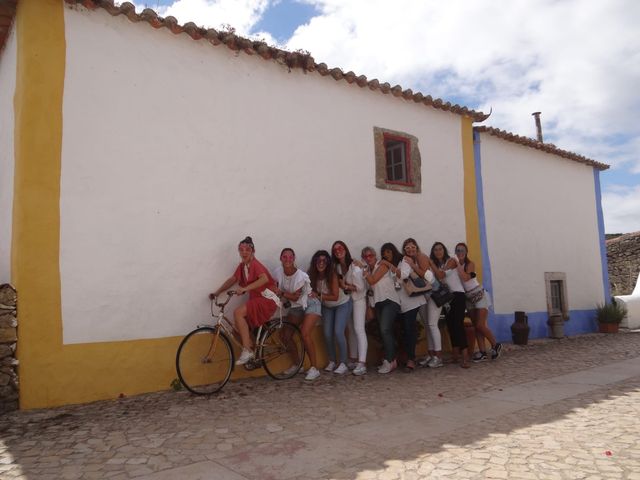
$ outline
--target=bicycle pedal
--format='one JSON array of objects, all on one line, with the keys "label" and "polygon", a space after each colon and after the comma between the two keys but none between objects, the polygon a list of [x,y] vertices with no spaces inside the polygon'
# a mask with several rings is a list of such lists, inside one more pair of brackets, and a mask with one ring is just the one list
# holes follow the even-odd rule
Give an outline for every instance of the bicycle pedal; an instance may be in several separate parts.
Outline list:
[{"label": "bicycle pedal", "polygon": [[244,366],[245,370],[250,371],[254,370],[258,368],[259,368],[259,364],[254,360],[251,360],[244,364]]}]

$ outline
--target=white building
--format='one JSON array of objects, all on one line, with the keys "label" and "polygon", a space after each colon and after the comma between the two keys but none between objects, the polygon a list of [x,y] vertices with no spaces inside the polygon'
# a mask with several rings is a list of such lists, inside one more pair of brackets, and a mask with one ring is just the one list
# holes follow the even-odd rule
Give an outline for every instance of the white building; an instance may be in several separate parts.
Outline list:
[{"label": "white building", "polygon": [[[509,340],[514,310],[528,311],[532,337],[547,336],[546,317],[554,307],[570,317],[564,329],[570,334],[595,331],[594,306],[609,297],[598,174],[608,166],[539,142],[472,125],[487,118],[481,113],[319,64],[307,55],[285,52],[226,33],[177,25],[174,19],[94,0],[44,0],[37,2],[20,1],[0,55],[0,282],[11,282],[18,290],[21,408],[50,406],[166,389],[174,376],[174,354],[181,335],[208,317],[207,293],[229,276],[237,262],[236,247],[241,237],[253,235],[259,259],[273,269],[282,246],[292,246],[305,267],[314,251],[342,238],[356,255],[363,246],[415,237],[426,252],[437,239],[450,247],[465,240],[495,301],[489,323],[501,339]],[[386,168],[386,151],[396,150],[394,168]]]}]

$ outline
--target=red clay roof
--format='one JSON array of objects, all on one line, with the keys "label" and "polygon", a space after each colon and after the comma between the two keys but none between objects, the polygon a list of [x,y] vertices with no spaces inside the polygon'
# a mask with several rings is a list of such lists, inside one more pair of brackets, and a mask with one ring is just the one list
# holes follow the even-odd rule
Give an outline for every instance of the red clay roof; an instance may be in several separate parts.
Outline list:
[{"label": "red clay roof", "polygon": [[[242,51],[249,55],[257,54],[266,60],[273,60],[290,68],[300,68],[307,72],[316,72],[323,76],[330,76],[337,81],[343,80],[350,84],[354,83],[361,88],[367,87],[373,91],[378,90],[385,94],[391,94],[395,97],[420,103],[438,109],[469,117],[478,123],[486,120],[489,115],[438,99],[419,92],[415,93],[410,89],[404,89],[399,85],[392,86],[388,83],[380,83],[378,79],[369,80],[365,75],[358,75],[351,71],[345,73],[340,68],[330,68],[324,63],[317,64],[308,52],[290,52],[270,46],[261,41],[255,41],[235,35],[234,33],[199,27],[192,22],[180,25],[174,17],[160,17],[154,10],[147,8],[137,15],[134,5],[128,2],[115,6],[112,0],[64,0],[68,5],[81,5],[90,10],[102,8],[113,16],[124,15],[133,23],[143,21],[155,28],[166,28],[175,34],[185,33],[195,40],[205,40],[216,46],[224,44],[233,51]],[[568,151],[562,150],[551,144],[542,143],[535,140],[490,127],[475,127],[478,132],[486,132],[502,139],[540,150],[595,167],[605,171],[609,166]],[[15,15],[17,0],[0,0],[0,53],[4,46],[11,24]]]},{"label": "red clay roof", "polygon": [[351,71],[345,73],[340,68],[330,68],[324,63],[317,64],[308,52],[290,52],[267,45],[265,42],[252,40],[238,36],[231,32],[218,31],[199,27],[191,21],[181,26],[174,17],[160,17],[154,10],[147,8],[137,15],[134,5],[128,2],[123,3],[119,6],[115,6],[112,0],[64,0],[69,5],[81,5],[89,9],[102,8],[114,16],[124,15],[132,22],[146,22],[155,28],[167,28],[175,34],[185,33],[195,40],[206,40],[216,46],[223,44],[235,51],[242,51],[250,55],[258,55],[267,60],[273,60],[290,68],[300,68],[308,72],[316,72],[323,76],[330,76],[337,81],[343,80],[350,84],[354,83],[361,88],[367,87],[373,91],[378,90],[385,94],[391,93],[395,97],[416,102],[438,109],[469,117],[478,122],[485,120],[489,115],[455,104],[455,105],[419,92],[415,93],[410,89],[404,89],[399,85],[392,86],[388,83],[381,83],[378,79],[369,80],[365,75],[358,75]]},{"label": "red clay roof", "polygon": [[478,126],[473,128],[479,132],[485,132],[489,134],[508,141],[539,150],[588,165],[601,170],[609,169],[609,165],[602,163],[596,161],[569,151],[563,150],[550,143],[545,143],[526,137],[521,136],[505,131],[496,128],[484,126]]}]

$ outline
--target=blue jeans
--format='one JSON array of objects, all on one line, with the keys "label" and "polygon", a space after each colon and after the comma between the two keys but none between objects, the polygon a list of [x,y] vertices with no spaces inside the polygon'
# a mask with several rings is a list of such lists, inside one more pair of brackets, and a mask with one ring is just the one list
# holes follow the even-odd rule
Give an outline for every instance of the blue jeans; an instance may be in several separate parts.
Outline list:
[{"label": "blue jeans", "polygon": [[416,318],[420,308],[416,308],[401,314],[403,325],[404,345],[408,360],[415,360],[415,351],[417,340],[417,327]]},{"label": "blue jeans", "polygon": [[347,363],[347,345],[345,332],[348,320],[352,312],[352,301],[350,297],[347,302],[335,307],[322,306],[323,329],[328,356],[330,361],[337,362],[336,358],[335,341],[337,341],[340,354],[340,363]]},{"label": "blue jeans", "polygon": [[375,304],[375,309],[380,328],[384,351],[384,356],[387,361],[391,362],[395,359],[396,353],[395,339],[393,325],[400,311],[400,306],[396,303],[390,300],[385,300]]}]

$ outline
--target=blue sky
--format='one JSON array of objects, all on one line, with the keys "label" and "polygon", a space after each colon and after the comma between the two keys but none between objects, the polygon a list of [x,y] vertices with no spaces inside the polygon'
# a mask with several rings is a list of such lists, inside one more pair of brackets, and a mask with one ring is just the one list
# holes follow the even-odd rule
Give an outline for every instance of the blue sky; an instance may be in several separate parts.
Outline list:
[{"label": "blue sky", "polygon": [[281,48],[308,50],[316,60],[421,92],[493,114],[485,124],[526,136],[536,137],[532,112],[541,111],[545,141],[613,166],[601,174],[605,228],[608,233],[640,231],[640,89],[640,37],[637,33],[637,22],[640,18],[640,3],[635,0],[495,0],[491,2],[422,0],[156,0],[136,3],[136,8],[151,7],[163,15],[174,15],[181,23],[192,21],[199,25],[216,28],[230,24],[239,35],[261,38]]}]

